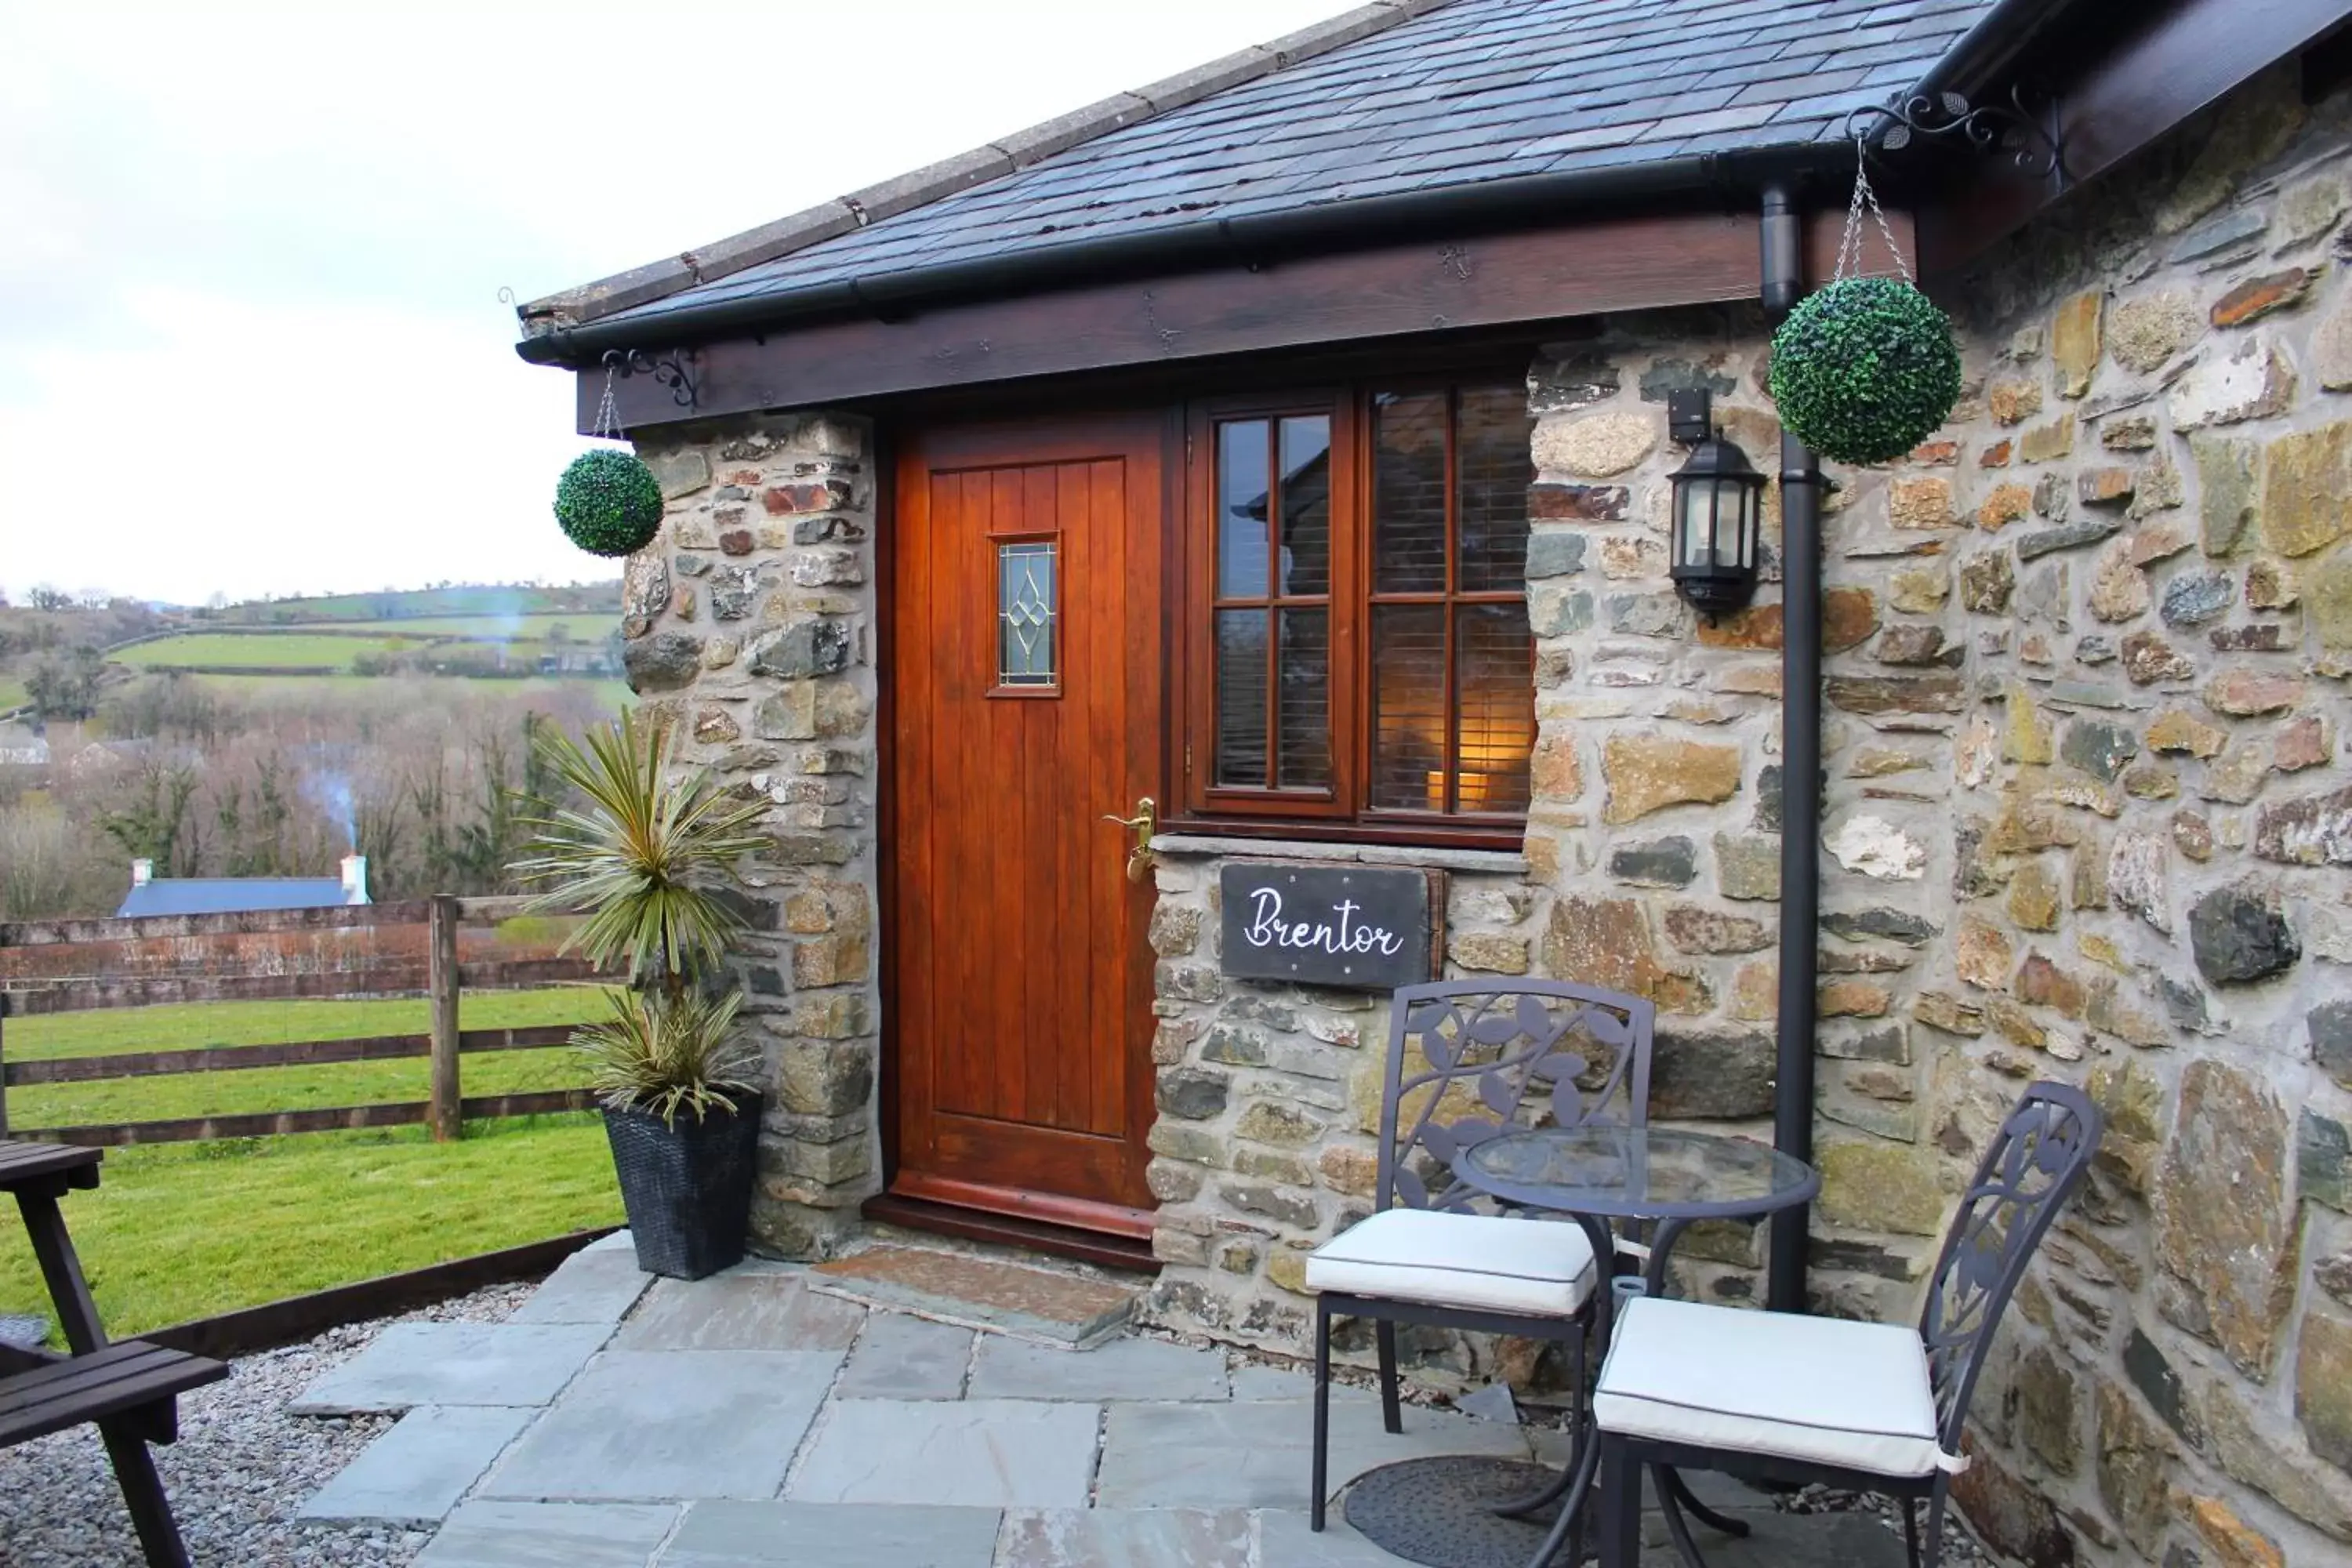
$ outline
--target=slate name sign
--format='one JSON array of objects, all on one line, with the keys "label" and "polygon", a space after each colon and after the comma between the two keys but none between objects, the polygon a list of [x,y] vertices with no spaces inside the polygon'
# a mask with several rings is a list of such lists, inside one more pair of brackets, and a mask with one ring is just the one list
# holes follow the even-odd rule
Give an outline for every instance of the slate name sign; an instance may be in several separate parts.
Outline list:
[{"label": "slate name sign", "polygon": [[1418,869],[1230,862],[1222,868],[1222,969],[1227,975],[1381,990],[1432,978],[1431,899],[1429,879]]}]

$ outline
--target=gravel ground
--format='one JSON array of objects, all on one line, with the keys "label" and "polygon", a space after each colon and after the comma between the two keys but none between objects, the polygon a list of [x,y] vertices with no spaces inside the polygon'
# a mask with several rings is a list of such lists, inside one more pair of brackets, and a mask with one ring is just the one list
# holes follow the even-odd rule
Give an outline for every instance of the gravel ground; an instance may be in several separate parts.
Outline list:
[{"label": "gravel ground", "polygon": [[[392,1416],[289,1417],[282,1408],[312,1381],[360,1350],[393,1321],[501,1321],[536,1288],[529,1283],[497,1287],[397,1318],[343,1327],[308,1342],[236,1361],[229,1379],[181,1397],[181,1441],[153,1451],[192,1557],[199,1568],[278,1568],[281,1565],[348,1564],[399,1568],[409,1563],[429,1538],[425,1533],[394,1529],[296,1524],[292,1512],[394,1420]],[[0,1564],[44,1568],[143,1568],[135,1536],[96,1429],[85,1426],[0,1452]]]},{"label": "gravel ground", "polygon": [[[1801,1514],[1830,1512],[1866,1512],[1877,1515],[1889,1532],[1899,1540],[1904,1532],[1897,1503],[1881,1494],[1839,1490],[1819,1485],[1811,1485],[1775,1500],[1781,1511]],[[1991,1560],[1958,1522],[1957,1510],[1948,1506],[1945,1519],[1942,1563],[1954,1568],[1990,1563]],[[1927,1512],[1926,1503],[1913,1504],[1923,1531]]]}]

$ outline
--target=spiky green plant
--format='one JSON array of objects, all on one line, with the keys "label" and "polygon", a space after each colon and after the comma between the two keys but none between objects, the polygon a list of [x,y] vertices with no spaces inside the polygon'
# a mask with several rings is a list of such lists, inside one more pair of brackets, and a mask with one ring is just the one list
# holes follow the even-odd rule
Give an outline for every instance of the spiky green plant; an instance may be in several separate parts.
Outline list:
[{"label": "spiky green plant", "polygon": [[722,893],[739,879],[738,861],[769,842],[754,829],[765,805],[727,795],[702,769],[673,774],[671,733],[665,725],[626,715],[577,741],[551,728],[539,737],[542,760],[564,788],[568,803],[528,822],[535,836],[511,870],[526,882],[545,887],[528,908],[587,915],[565,943],[604,968],[626,966],[629,989],[608,991],[612,1016],[575,1030],[571,1040],[589,1059],[593,1086],[609,1108],[643,1110],[671,1122],[682,1110],[698,1119],[737,1107],[733,1094],[753,1089],[757,1053],[733,1038],[740,993],[717,994],[698,983],[718,971],[746,922]]},{"label": "spiky green plant", "polygon": [[571,1040],[588,1060],[591,1086],[608,1108],[656,1115],[671,1126],[682,1111],[699,1121],[716,1110],[735,1111],[738,1096],[754,1090],[759,1052],[734,1033],[740,995],[734,992],[715,998],[693,990],[678,994],[614,988],[605,992],[612,1016],[575,1030]]},{"label": "spiky green plant", "polygon": [[631,986],[658,985],[673,998],[683,994],[692,979],[718,968],[745,922],[720,893],[738,879],[737,861],[769,842],[752,830],[765,805],[729,796],[701,769],[671,778],[671,734],[667,726],[625,714],[617,721],[591,730],[583,742],[551,729],[540,737],[547,764],[578,801],[529,821],[536,836],[511,869],[526,882],[548,886],[528,907],[536,911],[585,912],[588,918],[566,942],[602,966],[626,964]]}]

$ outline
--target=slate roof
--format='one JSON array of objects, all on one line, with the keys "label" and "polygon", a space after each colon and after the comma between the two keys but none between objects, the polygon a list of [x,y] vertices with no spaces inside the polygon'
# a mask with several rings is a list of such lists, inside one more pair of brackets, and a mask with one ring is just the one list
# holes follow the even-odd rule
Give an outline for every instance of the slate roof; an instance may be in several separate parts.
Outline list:
[{"label": "slate roof", "polygon": [[323,878],[155,879],[131,888],[116,913],[117,917],[204,914],[318,908],[342,907],[352,901],[339,876]]},{"label": "slate roof", "polygon": [[1059,152],[1023,168],[605,319],[651,324],[676,309],[756,296],[782,296],[841,281],[1229,216],[1264,216],[1359,198],[1722,153],[1801,146],[1842,139],[1847,112],[1911,87],[1994,5],[1996,0],[1450,0],[1435,8]]}]

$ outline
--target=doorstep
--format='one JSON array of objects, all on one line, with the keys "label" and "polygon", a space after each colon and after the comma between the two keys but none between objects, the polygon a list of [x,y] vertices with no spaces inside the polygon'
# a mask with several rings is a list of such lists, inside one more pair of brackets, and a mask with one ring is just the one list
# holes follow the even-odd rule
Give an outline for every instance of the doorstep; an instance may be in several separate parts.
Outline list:
[{"label": "doorstep", "polygon": [[806,1276],[808,1289],[869,1307],[901,1311],[938,1322],[1018,1338],[1062,1349],[1088,1349],[1122,1331],[1133,1316],[1141,1289],[1064,1270],[973,1254],[884,1244],[811,1268]]}]

